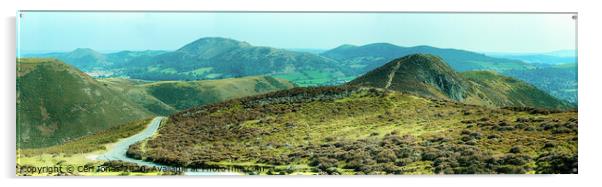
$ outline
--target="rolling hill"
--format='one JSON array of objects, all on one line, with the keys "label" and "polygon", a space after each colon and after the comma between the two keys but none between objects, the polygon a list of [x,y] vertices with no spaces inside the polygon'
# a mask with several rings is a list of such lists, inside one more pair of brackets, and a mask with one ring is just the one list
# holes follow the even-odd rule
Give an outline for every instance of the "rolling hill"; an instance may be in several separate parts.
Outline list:
[{"label": "rolling hill", "polygon": [[261,94],[274,91],[293,88],[295,85],[286,80],[273,78],[268,76],[252,76],[250,77],[234,78],[215,80],[189,81],[162,81],[154,82],[117,78],[112,78],[100,79],[99,82],[103,83],[109,88],[124,95],[133,102],[140,104],[150,111],[158,115],[168,115],[181,110],[187,109],[192,107],[205,105],[223,101],[230,99]]},{"label": "rolling hill", "polygon": [[361,46],[347,45],[342,45],[336,48],[326,51],[320,55],[337,60],[345,66],[352,69],[357,74],[362,74],[381,66],[394,59],[404,56],[418,53],[431,54],[442,57],[455,71],[484,70],[496,70],[496,71],[512,69],[525,69],[534,68],[535,66],[516,60],[511,60],[507,59],[490,57],[486,55],[464,50],[452,49],[445,49],[428,46],[402,47],[387,43],[374,43]]},{"label": "rolling hill", "polygon": [[122,67],[124,74],[132,78],[148,80],[191,80],[228,78],[259,75],[280,75],[286,77],[289,73],[293,76],[297,76],[298,80],[314,80],[313,74],[322,74],[327,76],[328,80],[336,80],[337,78],[345,75],[343,71],[339,69],[338,64],[335,60],[304,52],[296,52],[280,49],[268,47],[254,46],[248,43],[225,38],[213,37],[202,38],[185,45],[176,51],[165,53],[151,58],[134,60]]},{"label": "rolling hill", "polygon": [[503,76],[493,72],[479,71],[471,71],[460,73],[456,72],[440,58],[434,55],[420,54],[415,54],[399,58],[392,61],[349,82],[349,85],[373,87],[411,93],[427,97],[439,99],[446,99],[471,104],[498,107],[510,106],[517,107],[529,107],[555,109],[564,109],[571,108],[571,105],[563,101],[559,100],[532,86],[519,80]]},{"label": "rolling hill", "polygon": [[127,98],[131,101],[136,103],[147,109],[149,111],[157,115],[168,115],[174,113],[178,111],[174,106],[169,105],[158,99],[149,93],[142,84],[152,83],[149,81],[145,81],[129,79],[119,78],[104,78],[97,80],[108,88],[122,95]]},{"label": "rolling hill", "polygon": [[26,55],[26,57],[47,58],[55,58],[60,60],[65,63],[69,64],[85,72],[103,69],[103,67],[107,67],[110,63],[105,55],[96,51],[92,49],[86,48],[78,48],[72,51],[63,53],[52,53],[42,54]]},{"label": "rolling hill", "polygon": [[86,74],[71,66],[53,59],[36,59],[22,58],[17,60],[17,148],[23,148],[44,147],[59,144],[72,139],[132,121],[150,117],[151,113],[117,93],[107,88]]},{"label": "rolling hill", "polygon": [[558,112],[520,108],[498,109],[474,105],[469,105],[447,100],[428,99],[417,95],[372,88],[360,88],[353,86],[333,87],[296,88],[228,101],[194,108],[171,115],[167,123],[159,129],[158,136],[130,146],[127,154],[132,157],[169,165],[208,168],[236,168],[254,174],[430,174],[511,173],[577,173],[577,112]]}]

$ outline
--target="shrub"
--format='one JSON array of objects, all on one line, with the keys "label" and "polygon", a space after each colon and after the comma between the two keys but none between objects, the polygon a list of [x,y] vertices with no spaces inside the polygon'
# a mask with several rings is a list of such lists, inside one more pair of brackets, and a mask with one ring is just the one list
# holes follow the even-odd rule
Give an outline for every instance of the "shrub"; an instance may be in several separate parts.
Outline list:
[{"label": "shrub", "polygon": [[394,151],[393,151],[389,149],[384,149],[378,153],[375,158],[376,161],[380,163],[390,162],[394,161],[397,157]]},{"label": "shrub", "polygon": [[381,170],[389,174],[403,174],[403,170],[401,168],[390,162],[386,163],[384,163],[379,166],[383,169]]},{"label": "shrub", "polygon": [[501,158],[499,162],[500,162],[501,165],[524,165],[531,161],[531,157],[525,154],[506,154],[505,156]]},{"label": "shrub", "polygon": [[326,171],[329,168],[334,167],[336,168],[338,164],[338,160],[330,158],[324,157],[314,157],[309,164],[311,166],[312,166],[316,167],[322,171]]},{"label": "shrub", "polygon": [[536,173],[545,174],[574,174],[578,173],[578,163],[577,154],[573,155],[561,154],[548,152],[539,156],[536,161]]}]

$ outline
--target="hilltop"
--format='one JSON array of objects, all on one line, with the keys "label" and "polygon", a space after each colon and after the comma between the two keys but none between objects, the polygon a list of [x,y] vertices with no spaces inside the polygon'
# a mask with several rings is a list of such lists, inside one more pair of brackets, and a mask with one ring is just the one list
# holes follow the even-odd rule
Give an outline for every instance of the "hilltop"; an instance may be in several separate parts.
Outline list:
[{"label": "hilltop", "polygon": [[176,51],[166,53],[150,58],[133,60],[132,62],[123,66],[124,73],[131,78],[149,80],[190,80],[230,78],[246,76],[265,75],[279,75],[282,77],[292,76],[296,77],[300,80],[315,79],[315,76],[322,75],[328,75],[324,78],[336,80],[337,76],[344,75],[344,72],[337,66],[337,62],[331,59],[309,53],[301,52],[296,52],[269,47],[258,46],[254,46],[248,43],[226,38],[214,37],[202,38],[185,45]]},{"label": "hilltop", "polygon": [[532,86],[519,80],[503,76],[493,72],[487,71],[471,71],[460,73],[456,72],[439,57],[427,54],[415,54],[399,58],[394,60],[349,82],[350,85],[373,87],[411,93],[432,98],[453,100],[470,104],[498,107],[510,106],[517,107],[529,107],[555,109],[564,109],[571,108],[571,105],[563,101],[559,100]]}]

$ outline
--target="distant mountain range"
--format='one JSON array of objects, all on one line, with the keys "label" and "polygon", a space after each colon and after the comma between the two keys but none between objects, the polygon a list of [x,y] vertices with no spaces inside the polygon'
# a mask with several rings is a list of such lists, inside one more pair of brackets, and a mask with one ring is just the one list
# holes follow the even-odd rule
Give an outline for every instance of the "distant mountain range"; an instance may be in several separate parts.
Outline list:
[{"label": "distant mountain range", "polygon": [[119,66],[128,77],[149,80],[159,80],[190,79],[194,80],[203,79],[217,79],[246,76],[263,75],[271,75],[293,73],[301,73],[301,77],[310,72],[316,72],[328,74],[332,78],[346,74],[338,66],[337,61],[310,53],[296,52],[268,47],[253,46],[247,43],[224,38],[202,38],[198,40],[188,44],[175,51],[162,54],[152,58],[142,59],[136,59],[123,66]]},{"label": "distant mountain range", "polygon": [[202,38],[185,45],[178,50],[169,52],[161,51],[143,51],[139,52],[127,51],[103,55],[90,49],[79,49],[66,53],[53,53],[36,55],[42,57],[55,57],[86,71],[92,70],[95,68],[113,71],[115,75],[147,80],[184,80],[213,79],[257,75],[266,75],[293,74],[302,76],[299,80],[312,79],[311,74],[322,73],[333,74],[330,78],[361,75],[392,60],[409,54],[424,53],[440,56],[452,66],[456,71],[483,70],[529,69],[534,67],[521,61],[495,58],[468,51],[453,49],[444,49],[427,46],[402,47],[387,43],[377,43],[360,46],[345,45],[317,54],[315,50],[311,53],[300,50],[289,50],[258,46],[253,46],[248,43],[225,38],[212,37],[210,38]]},{"label": "distant mountain range", "polygon": [[[79,49],[66,53],[50,53],[30,56],[57,58],[82,70],[95,77],[120,77],[154,81],[219,79],[246,76],[267,75],[288,80],[300,86],[340,85],[379,67],[392,60],[406,55],[418,53],[437,55],[449,64],[452,69],[459,72],[477,70],[490,70],[528,82],[554,96],[572,102],[576,102],[576,92],[569,92],[575,90],[576,78],[569,76],[557,76],[547,73],[540,73],[542,68],[551,68],[557,63],[570,61],[574,57],[566,56],[571,53],[564,51],[542,54],[520,54],[490,53],[484,54],[458,49],[445,49],[428,46],[402,47],[387,43],[376,43],[359,46],[349,45],[343,45],[327,51],[314,50],[294,49],[289,50],[258,46],[254,46],[248,43],[226,38],[213,37],[199,39],[183,46],[179,49],[174,51],[126,51],[114,53],[102,54],[90,49]],[[486,54],[499,55],[494,57]],[[564,70],[558,70],[565,75]],[[537,75],[537,77],[528,77],[532,75]],[[556,81],[544,81],[552,79]]]},{"label": "distant mountain range", "polygon": [[426,54],[431,54],[439,56],[447,62],[455,71],[484,70],[496,70],[496,71],[512,69],[525,69],[534,68],[534,66],[517,60],[513,60],[490,57],[483,54],[463,50],[453,49],[444,49],[428,46],[402,47],[387,43],[375,43],[361,46],[343,45],[331,50],[322,53],[323,56],[335,59],[340,61],[347,66],[355,70],[356,73],[361,74],[380,66],[394,59],[411,54],[421,53]]},{"label": "distant mountain range", "polygon": [[22,57],[52,58],[55,58],[73,66],[83,71],[88,72],[107,70],[109,70],[114,66],[118,66],[123,63],[128,62],[136,58],[149,58],[166,52],[164,51],[149,50],[145,51],[122,51],[113,53],[109,53],[105,54],[101,53],[89,48],[79,48],[69,52],[59,53],[29,54],[27,54]]}]

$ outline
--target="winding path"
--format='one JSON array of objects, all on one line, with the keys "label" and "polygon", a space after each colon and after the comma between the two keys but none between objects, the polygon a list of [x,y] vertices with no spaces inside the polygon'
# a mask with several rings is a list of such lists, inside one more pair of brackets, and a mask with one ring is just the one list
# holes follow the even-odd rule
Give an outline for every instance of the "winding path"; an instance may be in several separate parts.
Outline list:
[{"label": "winding path", "polygon": [[[142,166],[161,167],[171,167],[151,162],[135,159],[126,156],[126,153],[129,148],[129,146],[152,136],[158,129],[162,121],[167,118],[160,116],[154,118],[148,125],[144,130],[139,133],[129,137],[120,140],[116,143],[105,153],[95,158],[101,160],[119,160],[134,163]],[[186,175],[240,175],[237,173],[227,172],[223,172],[205,171],[199,170],[197,171],[187,171],[183,173]]]}]

